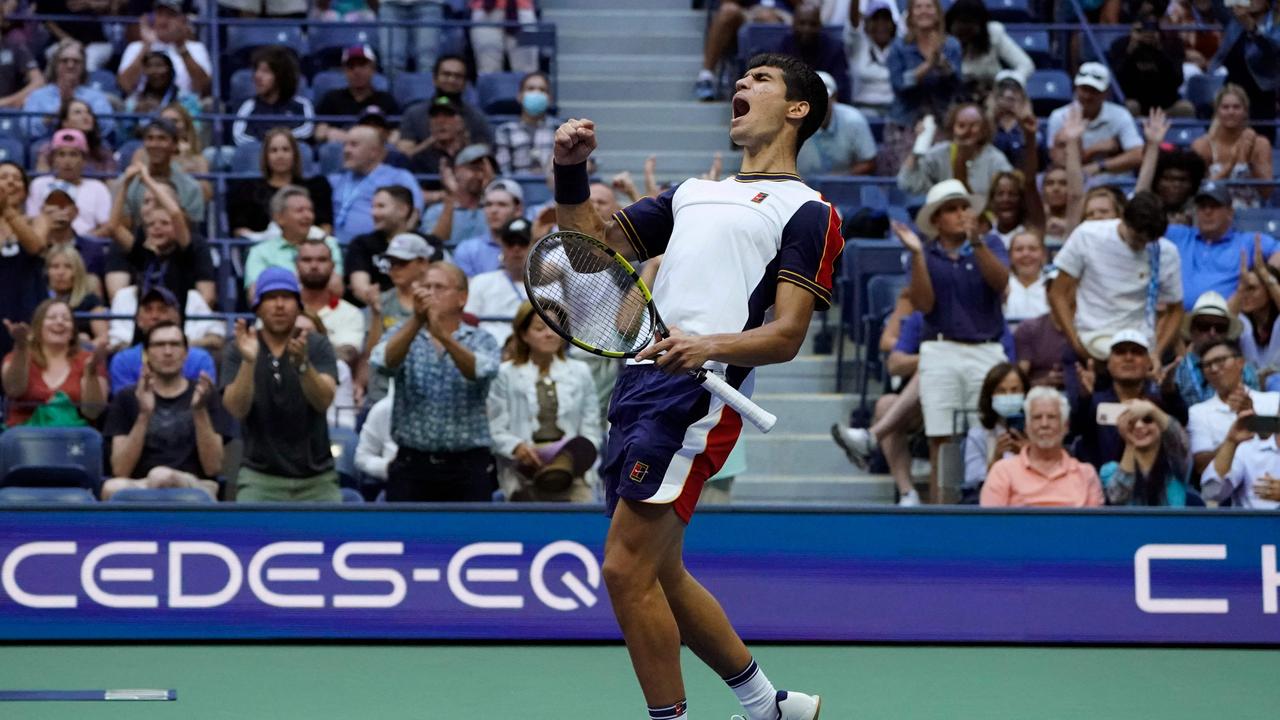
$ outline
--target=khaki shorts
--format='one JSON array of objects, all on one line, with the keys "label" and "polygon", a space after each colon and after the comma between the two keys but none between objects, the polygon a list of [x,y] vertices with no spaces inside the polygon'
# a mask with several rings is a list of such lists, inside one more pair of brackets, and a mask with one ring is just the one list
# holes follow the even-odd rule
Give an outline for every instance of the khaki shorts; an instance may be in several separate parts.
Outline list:
[{"label": "khaki shorts", "polygon": [[944,437],[966,432],[966,417],[973,423],[984,378],[992,367],[1007,360],[1003,346],[997,342],[970,344],[945,341],[927,341],[921,344],[919,365],[921,404],[923,411],[926,435],[930,437]]},{"label": "khaki shorts", "polygon": [[300,478],[292,478],[267,474],[242,466],[237,476],[237,502],[342,502],[342,497],[337,472],[332,470],[310,477]]}]

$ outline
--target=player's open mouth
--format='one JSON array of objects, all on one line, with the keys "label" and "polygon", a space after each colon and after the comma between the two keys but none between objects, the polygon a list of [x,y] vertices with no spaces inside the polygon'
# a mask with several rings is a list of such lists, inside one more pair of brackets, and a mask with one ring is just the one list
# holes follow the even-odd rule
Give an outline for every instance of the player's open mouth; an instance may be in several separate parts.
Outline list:
[{"label": "player's open mouth", "polygon": [[737,119],[745,115],[749,112],[750,108],[749,102],[744,98],[740,96],[734,96],[732,103],[732,107],[733,119]]}]

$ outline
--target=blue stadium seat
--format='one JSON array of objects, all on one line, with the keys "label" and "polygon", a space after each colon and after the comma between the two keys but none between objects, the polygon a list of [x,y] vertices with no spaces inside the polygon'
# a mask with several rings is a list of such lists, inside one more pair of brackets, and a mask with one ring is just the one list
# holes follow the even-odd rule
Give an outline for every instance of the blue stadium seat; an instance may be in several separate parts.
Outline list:
[{"label": "blue stadium seat", "polygon": [[869,185],[860,186],[859,206],[877,209],[887,209],[889,205],[888,197],[883,187],[879,185]]},{"label": "blue stadium seat", "polygon": [[342,171],[342,163],[343,147],[342,143],[329,142],[320,145],[317,154],[320,173],[326,175]]},{"label": "blue stadium seat", "polygon": [[523,205],[526,210],[534,208],[547,202],[552,199],[552,190],[547,186],[546,177],[525,175],[513,178],[520,184],[524,196]]},{"label": "blue stadium seat", "polygon": [[415,103],[429,99],[434,96],[434,89],[433,80],[430,72],[403,72],[396,74],[391,84],[391,92],[403,109]]},{"label": "blue stadium seat", "polygon": [[365,502],[364,498],[358,490],[350,487],[341,487],[342,502],[348,504],[361,504]]},{"label": "blue stadium seat", "polygon": [[[345,88],[347,84],[345,73],[340,70],[324,70],[316,74],[311,82],[311,96],[314,103],[318,104],[327,93],[333,90]],[[374,89],[385,91],[389,89],[390,85],[386,76],[380,73],[375,73],[373,80]]]},{"label": "blue stadium seat", "polygon": [[1032,103],[1036,115],[1042,117],[1047,116],[1053,110],[1070,102],[1073,97],[1072,79],[1066,73],[1060,70],[1037,70],[1032,73],[1027,82],[1027,94]]},{"label": "blue stadium seat", "polygon": [[843,254],[841,274],[838,283],[842,318],[836,342],[837,358],[837,392],[841,388],[843,377],[843,339],[846,334],[856,343],[862,342],[862,319],[868,306],[867,290],[871,276],[903,274],[903,248],[897,240],[865,239],[860,238],[847,240]]},{"label": "blue stadium seat", "polygon": [[340,66],[342,50],[353,45],[369,44],[381,60],[382,56],[379,46],[380,33],[376,25],[333,22],[311,25],[308,32],[309,64],[313,71],[319,71]]},{"label": "blue stadium seat", "polygon": [[26,148],[24,142],[18,138],[5,136],[0,135],[0,162],[12,162],[26,169]]},{"label": "blue stadium seat", "polygon": [[143,146],[142,140],[128,140],[117,149],[115,155],[118,166],[122,168],[127,168],[131,163],[132,158],[139,148]]},{"label": "blue stadium seat", "polygon": [[862,325],[862,361],[859,365],[859,386],[860,408],[863,414],[869,414],[869,383],[872,371],[883,372],[884,368],[880,357],[879,344],[885,318],[892,310],[902,289],[906,287],[908,278],[904,272],[871,276],[866,283],[867,300],[866,309],[861,319]]},{"label": "blue stadium seat", "polygon": [[101,435],[91,427],[46,427],[16,426],[0,434],[0,486],[82,487],[96,489],[101,482],[103,462]]},{"label": "blue stadium seat", "polygon": [[1009,23],[1022,23],[1034,21],[1033,11],[1028,0],[986,0],[985,4],[992,19],[997,21]]},{"label": "blue stadium seat", "polygon": [[1194,140],[1205,134],[1208,126],[1198,123],[1191,124],[1180,124],[1172,126],[1167,135],[1167,141],[1180,148],[1189,148]]},{"label": "blue stadium seat", "polygon": [[259,142],[255,141],[242,145],[236,146],[230,164],[230,171],[234,173],[260,173],[262,148]]},{"label": "blue stadium seat", "polygon": [[498,72],[480,75],[477,81],[477,91],[479,95],[479,106],[482,111],[489,114],[517,113],[521,110],[517,99],[522,73],[510,72]]},{"label": "blue stadium seat", "polygon": [[174,503],[197,504],[211,504],[216,502],[209,494],[197,488],[128,488],[116,492],[110,497],[109,502],[116,503]]},{"label": "blue stadium seat", "polygon": [[789,26],[778,24],[766,24],[746,23],[738,30],[738,56],[744,62],[754,55],[765,50],[776,46],[790,31]]},{"label": "blue stadium seat", "polygon": [[1100,57],[1086,36],[1081,33],[1080,44],[1082,61],[1093,61],[1106,62],[1106,55],[1117,40],[1128,37],[1131,31],[1129,27],[1115,28],[1109,26],[1105,28],[1099,27],[1093,27],[1092,32],[1102,56]]},{"label": "blue stadium seat", "polygon": [[300,26],[273,25],[269,26],[243,25],[227,26],[227,42],[224,48],[224,54],[231,56],[236,56],[244,60],[256,49],[260,47],[276,45],[288,48],[300,57],[306,55],[306,43]]},{"label": "blue stadium seat", "polygon": [[334,457],[335,469],[339,475],[340,485],[345,488],[359,488],[360,484],[359,478],[360,474],[355,465],[355,454],[359,439],[354,430],[338,426],[329,426],[329,434],[331,451]]},{"label": "blue stadium seat", "polygon": [[1225,83],[1225,77],[1216,75],[1199,74],[1188,78],[1186,84],[1186,99],[1194,105],[1198,116],[1206,119],[1212,117],[1214,97]]},{"label": "blue stadium seat", "polygon": [[299,143],[299,149],[302,156],[302,166],[303,176],[308,178],[314,176],[319,173],[319,165],[314,147],[308,143]]},{"label": "blue stadium seat", "polygon": [[18,109],[12,109],[4,108],[0,110],[0,137],[5,137],[17,139],[22,139],[25,135],[26,124]]},{"label": "blue stadium seat", "polygon": [[117,80],[117,76],[113,73],[107,70],[95,70],[88,73],[88,80],[87,84],[91,87],[104,93],[118,97],[122,95]]},{"label": "blue stadium seat", "polygon": [[1280,210],[1273,208],[1255,208],[1251,209],[1238,209],[1235,214],[1235,225],[1238,230],[1245,232],[1260,232],[1269,234],[1275,237],[1280,236]]},{"label": "blue stadium seat", "polygon": [[0,504],[92,504],[97,502],[92,492],[86,488],[74,487],[0,487]]},{"label": "blue stadium seat", "polygon": [[1044,30],[1011,30],[1007,33],[1031,59],[1037,68],[1051,68],[1057,64],[1052,52],[1049,32]]},{"label": "blue stadium seat", "polygon": [[243,102],[255,96],[256,92],[252,76],[253,72],[248,68],[241,68],[231,73],[229,84],[229,91],[226,97],[226,106],[229,112],[235,113]]}]

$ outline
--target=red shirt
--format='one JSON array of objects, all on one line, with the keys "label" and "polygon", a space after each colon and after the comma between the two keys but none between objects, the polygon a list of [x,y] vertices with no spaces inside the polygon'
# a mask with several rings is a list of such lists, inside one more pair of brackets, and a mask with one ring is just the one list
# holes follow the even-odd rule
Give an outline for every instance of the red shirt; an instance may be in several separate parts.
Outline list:
[{"label": "red shirt", "polygon": [[[46,402],[58,391],[66,393],[73,403],[79,403],[81,399],[81,379],[85,366],[93,356],[90,352],[78,351],[69,361],[70,369],[66,378],[60,386],[51,388],[47,385],[43,376],[44,369],[39,367],[32,358],[28,360],[28,380],[26,392],[20,396],[8,398],[8,411],[6,422],[10,427],[28,422],[36,407]],[[99,366],[98,376],[105,378],[105,367]],[[11,362],[14,354],[12,352],[4,357],[4,362]]]}]

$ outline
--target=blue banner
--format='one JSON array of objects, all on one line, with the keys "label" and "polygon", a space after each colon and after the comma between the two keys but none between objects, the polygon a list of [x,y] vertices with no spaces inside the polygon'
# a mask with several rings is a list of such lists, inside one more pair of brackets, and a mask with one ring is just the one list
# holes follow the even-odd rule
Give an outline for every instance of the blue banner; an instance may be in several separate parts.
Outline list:
[{"label": "blue banner", "polygon": [[[593,509],[422,509],[385,506],[341,509],[148,509],[0,510],[0,640],[303,639],[601,640],[619,638],[601,575],[602,545],[608,522]],[[946,510],[817,512],[738,510],[697,514],[685,542],[687,566],[719,599],[747,640],[796,641],[1231,644],[1280,645],[1280,578],[1275,547],[1280,538],[1280,514],[1241,512],[991,512]]]}]

